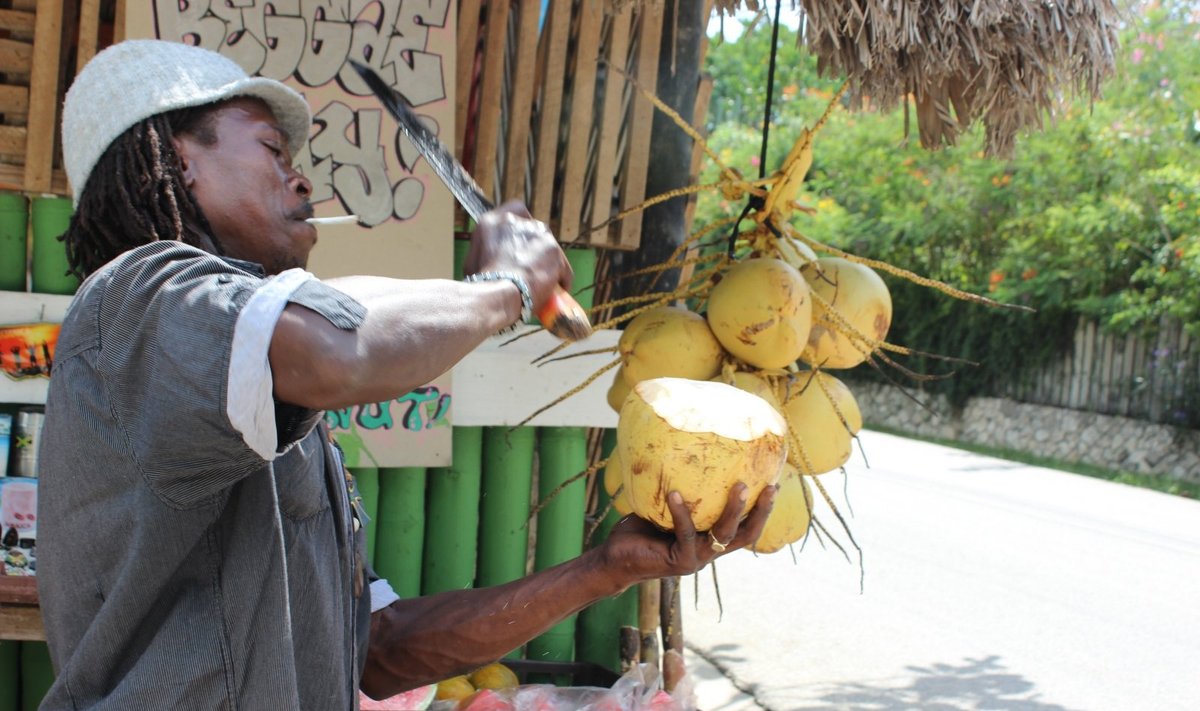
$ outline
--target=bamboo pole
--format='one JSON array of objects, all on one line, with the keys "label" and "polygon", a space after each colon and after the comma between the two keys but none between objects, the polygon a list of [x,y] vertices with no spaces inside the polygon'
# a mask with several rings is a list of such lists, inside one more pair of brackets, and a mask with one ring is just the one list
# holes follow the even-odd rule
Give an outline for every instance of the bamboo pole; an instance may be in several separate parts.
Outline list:
[{"label": "bamboo pole", "polygon": [[[598,601],[581,612],[579,617],[577,650],[580,660],[598,664],[621,674],[620,639],[620,620],[618,616],[622,603],[620,596],[612,596]],[[602,486],[595,486],[596,502],[594,508],[596,512],[606,511],[605,516],[598,521],[592,539],[592,547],[600,545],[608,536],[612,528],[621,517],[609,504],[610,498]],[[616,443],[616,429],[607,429],[604,433],[599,459],[606,459],[611,455]],[[595,476],[600,477],[604,475],[603,470]]]},{"label": "bamboo pole", "polygon": [[[524,577],[526,570],[529,542],[529,529],[527,523],[529,517],[536,428],[524,427],[510,431],[505,427],[489,427],[484,430],[483,463],[480,508],[480,549],[477,579],[477,587],[500,585]],[[520,658],[520,648],[505,655],[510,658]]]},{"label": "bamboo pole", "polygon": [[425,528],[426,469],[410,468],[384,468],[379,471],[379,500],[377,510],[376,552],[372,560],[376,573],[381,577],[387,579],[397,594],[404,598],[413,598],[420,595]]},{"label": "bamboo pole", "polygon": [[477,556],[481,467],[482,427],[454,427],[452,439],[452,466],[431,468],[429,472],[427,506],[427,529],[422,570],[422,594],[430,594],[451,590],[470,588],[474,582]]},{"label": "bamboo pole", "polygon": [[522,427],[510,431],[505,427],[489,427],[484,430],[482,482],[480,508],[480,556],[477,578],[479,587],[503,584],[523,577],[526,571],[528,543],[528,525],[536,428]]},{"label": "bamboo pole", "polygon": [[[584,494],[586,482],[582,478],[560,489],[554,499],[545,505],[538,515],[534,566],[536,570],[542,570],[577,557],[582,553],[584,525]],[[540,429],[538,489],[540,502],[566,481],[587,468],[586,432],[583,428],[561,427]],[[529,643],[526,657],[538,661],[572,661],[574,657],[576,615],[571,615]]]}]

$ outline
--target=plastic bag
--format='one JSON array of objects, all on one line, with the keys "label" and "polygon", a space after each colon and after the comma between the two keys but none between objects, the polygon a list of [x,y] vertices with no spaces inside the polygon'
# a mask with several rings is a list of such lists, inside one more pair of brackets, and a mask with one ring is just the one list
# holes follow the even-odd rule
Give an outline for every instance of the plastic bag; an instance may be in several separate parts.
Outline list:
[{"label": "plastic bag", "polygon": [[684,675],[671,694],[663,690],[660,672],[652,665],[642,664],[630,670],[609,688],[593,687],[561,687],[545,684],[523,685],[512,689],[498,690],[481,690],[461,701],[435,701],[429,711],[696,711],[691,676]]}]

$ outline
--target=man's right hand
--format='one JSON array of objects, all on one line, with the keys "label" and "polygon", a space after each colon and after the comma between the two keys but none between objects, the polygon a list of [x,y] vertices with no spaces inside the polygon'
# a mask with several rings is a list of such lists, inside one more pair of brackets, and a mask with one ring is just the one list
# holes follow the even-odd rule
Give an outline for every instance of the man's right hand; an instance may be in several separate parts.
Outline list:
[{"label": "man's right hand", "polygon": [[464,263],[464,274],[468,275],[483,272],[514,272],[524,278],[529,287],[534,313],[538,312],[559,286],[569,291],[573,276],[571,266],[556,239],[544,223],[534,220],[524,205],[518,201],[510,201],[483,215],[473,234],[470,247]]}]

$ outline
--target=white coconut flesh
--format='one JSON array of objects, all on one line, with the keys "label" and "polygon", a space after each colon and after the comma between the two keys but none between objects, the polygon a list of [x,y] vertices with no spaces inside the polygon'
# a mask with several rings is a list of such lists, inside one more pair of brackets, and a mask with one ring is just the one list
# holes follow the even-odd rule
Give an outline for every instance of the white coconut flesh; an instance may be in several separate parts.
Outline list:
[{"label": "white coconut flesh", "polygon": [[660,418],[674,430],[691,433],[709,433],[737,441],[754,441],[769,433],[783,438],[786,434],[786,423],[782,416],[764,399],[745,391],[722,384],[673,378],[659,378],[638,384],[638,393]]}]

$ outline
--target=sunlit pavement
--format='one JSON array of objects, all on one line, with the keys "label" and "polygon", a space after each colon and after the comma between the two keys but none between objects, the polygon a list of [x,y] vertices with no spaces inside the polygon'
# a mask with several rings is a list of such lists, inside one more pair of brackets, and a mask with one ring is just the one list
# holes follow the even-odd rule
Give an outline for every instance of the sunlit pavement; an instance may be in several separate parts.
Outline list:
[{"label": "sunlit pavement", "polygon": [[794,562],[786,550],[766,557],[740,551],[717,562],[724,615],[720,615],[710,571],[701,571],[697,595],[692,577],[683,580],[684,636],[691,653],[712,663],[694,665],[700,708],[709,711],[824,709],[954,709],[1166,711],[1200,709],[1200,502],[877,433],[867,432],[860,437],[871,467],[856,453],[844,477],[835,473],[821,478],[862,551],[862,562],[841,525],[825,504],[817,506],[818,521],[846,550],[849,560],[829,541],[809,540]]}]

